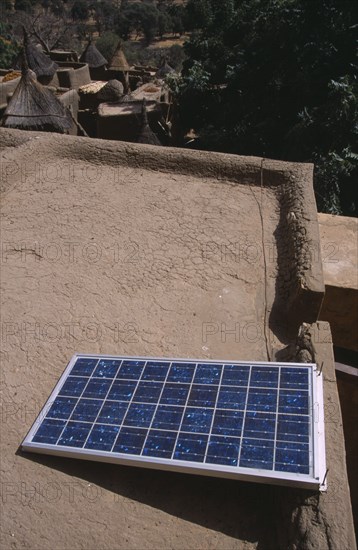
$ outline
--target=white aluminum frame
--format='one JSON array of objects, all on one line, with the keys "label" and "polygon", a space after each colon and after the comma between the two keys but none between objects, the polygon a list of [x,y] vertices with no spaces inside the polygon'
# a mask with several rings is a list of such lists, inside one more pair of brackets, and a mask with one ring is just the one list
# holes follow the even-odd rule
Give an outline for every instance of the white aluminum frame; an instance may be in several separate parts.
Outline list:
[{"label": "white aluminum frame", "polygon": [[[323,378],[315,363],[290,363],[204,359],[130,356],[119,356],[76,353],[71,359],[51,394],[23,441],[21,446],[24,451],[111,463],[203,475],[272,484],[326,491],[326,467],[324,421]],[[241,365],[247,365],[252,366],[261,365],[285,367],[311,367],[311,377],[309,390],[312,407],[310,418],[311,427],[310,442],[310,452],[313,458],[311,470],[311,474],[303,474],[234,466],[211,464],[126,454],[62,446],[32,442],[33,437],[42,421],[45,417],[49,407],[57,396],[64,382],[78,358],[85,358],[119,360],[165,361],[170,362]]]}]

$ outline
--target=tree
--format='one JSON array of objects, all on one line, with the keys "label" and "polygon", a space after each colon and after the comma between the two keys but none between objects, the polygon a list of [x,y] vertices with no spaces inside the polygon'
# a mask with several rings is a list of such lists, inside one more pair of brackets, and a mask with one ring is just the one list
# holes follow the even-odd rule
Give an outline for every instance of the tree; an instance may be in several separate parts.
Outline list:
[{"label": "tree", "polygon": [[5,68],[11,68],[13,60],[18,53],[19,52],[19,48],[15,42],[11,39],[9,26],[2,23],[0,23],[0,67]]},{"label": "tree", "polygon": [[75,20],[79,20],[83,21],[87,20],[89,15],[89,11],[87,3],[85,0],[75,0],[72,7],[71,12],[72,18]]},{"label": "tree", "polygon": [[34,0],[16,0],[15,3],[15,10],[23,11],[29,13],[31,13],[36,3],[36,1]]},{"label": "tree", "polygon": [[96,42],[96,46],[98,49],[107,60],[111,59],[115,51],[119,41],[119,36],[111,31],[105,31]]},{"label": "tree", "polygon": [[[184,74],[180,89],[180,101],[182,118],[189,128],[190,120],[196,121],[194,127],[199,136],[202,148],[295,161],[312,162],[316,163],[315,182],[317,202],[320,209],[350,215],[358,214],[353,191],[354,182],[357,172],[357,156],[354,152],[358,108],[354,32],[357,19],[357,4],[348,0],[322,0],[316,2],[302,0],[188,0],[187,11],[196,30],[186,48],[187,60],[184,64]],[[192,78],[202,80],[198,66],[209,76],[206,87],[193,86]]]},{"label": "tree", "polygon": [[115,20],[114,25],[115,32],[124,40],[128,40],[132,32],[134,32],[138,35],[142,32],[148,45],[154,38],[158,31],[158,27],[159,11],[154,5],[135,2],[135,3],[123,6]]},{"label": "tree", "polygon": [[170,17],[166,12],[159,12],[158,19],[158,33],[160,38],[162,39],[164,34],[165,34],[171,31],[173,27],[171,18]]},{"label": "tree", "polygon": [[118,17],[118,11],[110,0],[101,0],[103,1],[97,2],[93,5],[94,16],[96,23],[97,30],[101,34],[105,30],[110,30],[113,26],[113,22],[116,16]]}]

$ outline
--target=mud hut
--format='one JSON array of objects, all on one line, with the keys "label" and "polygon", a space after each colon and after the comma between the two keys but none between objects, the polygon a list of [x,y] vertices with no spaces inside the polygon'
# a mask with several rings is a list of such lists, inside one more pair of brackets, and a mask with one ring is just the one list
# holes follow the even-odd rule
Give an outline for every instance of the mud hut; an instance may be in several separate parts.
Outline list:
[{"label": "mud hut", "polygon": [[95,69],[107,66],[108,61],[104,57],[99,51],[91,39],[90,39],[85,49],[80,57],[80,62],[87,63],[90,69]]},{"label": "mud hut", "polygon": [[109,64],[109,69],[113,71],[129,72],[130,68],[122,48],[122,41],[120,40]]},{"label": "mud hut", "polygon": [[25,130],[54,132],[61,133],[67,133],[71,128],[73,123],[70,112],[50,90],[38,83],[32,75],[27,63],[26,54],[23,58],[21,79],[15,90],[13,95],[8,104],[1,122],[1,126]]},{"label": "mud hut", "polygon": [[[58,65],[33,44],[31,42],[24,26],[23,29],[23,47],[26,55],[28,66],[35,73],[38,80],[45,84],[49,82],[58,69]],[[15,65],[15,69],[21,69],[22,59],[22,55],[20,54],[17,59]]]},{"label": "mud hut", "polygon": [[141,127],[137,139],[137,143],[147,144],[161,146],[161,143],[156,135],[152,130],[149,125],[145,97],[142,103],[142,110],[141,117],[142,115]]}]

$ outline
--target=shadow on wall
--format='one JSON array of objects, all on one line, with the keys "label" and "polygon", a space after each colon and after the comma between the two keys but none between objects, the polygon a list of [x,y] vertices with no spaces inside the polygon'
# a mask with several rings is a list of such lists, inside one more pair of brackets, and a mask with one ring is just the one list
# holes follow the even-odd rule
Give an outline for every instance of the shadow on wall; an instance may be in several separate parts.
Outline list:
[{"label": "shadow on wall", "polygon": [[258,550],[271,550],[286,547],[296,530],[292,523],[293,511],[308,497],[312,497],[312,492],[302,490],[223,479],[138,468],[58,457],[23,453],[19,448],[17,455],[50,468],[86,481],[122,497],[145,504],[171,515],[240,540],[256,543]]}]

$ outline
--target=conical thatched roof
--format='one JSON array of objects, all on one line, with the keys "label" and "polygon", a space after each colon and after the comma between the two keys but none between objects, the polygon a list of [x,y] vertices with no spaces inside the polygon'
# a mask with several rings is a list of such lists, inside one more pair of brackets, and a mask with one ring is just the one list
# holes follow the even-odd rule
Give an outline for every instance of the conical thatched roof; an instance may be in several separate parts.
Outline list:
[{"label": "conical thatched roof", "polygon": [[90,39],[87,45],[80,58],[80,62],[87,63],[90,68],[98,68],[107,65],[107,61],[99,51],[93,42]]},{"label": "conical thatched roof", "polygon": [[[29,40],[28,34],[25,28],[23,27],[24,40],[23,43],[24,51],[26,52],[26,56],[29,68],[34,71],[37,77],[50,77],[54,75],[58,68],[58,65],[54,62],[46,55],[42,51],[32,44]],[[22,56],[20,55],[17,59],[14,69],[21,69]]]},{"label": "conical thatched roof", "polygon": [[146,105],[146,101],[147,100],[143,99],[142,108],[142,122],[140,131],[137,138],[138,143],[154,145],[161,146],[161,143],[155,133],[151,129],[149,125],[148,120]]},{"label": "conical thatched roof", "polygon": [[64,133],[71,128],[72,124],[71,116],[68,110],[57,98],[51,91],[36,81],[29,70],[26,60],[24,55],[21,79],[4,113],[1,125],[8,128],[14,128],[26,130],[41,131],[49,131],[53,132]]},{"label": "conical thatched roof", "polygon": [[167,74],[174,73],[175,71],[167,62],[166,58],[163,58],[160,66],[155,76],[158,78],[164,78]]},{"label": "conical thatched roof", "polygon": [[122,41],[120,40],[109,64],[109,69],[114,70],[122,71],[125,72],[130,70],[130,67],[127,61],[124,53],[122,47]]}]

